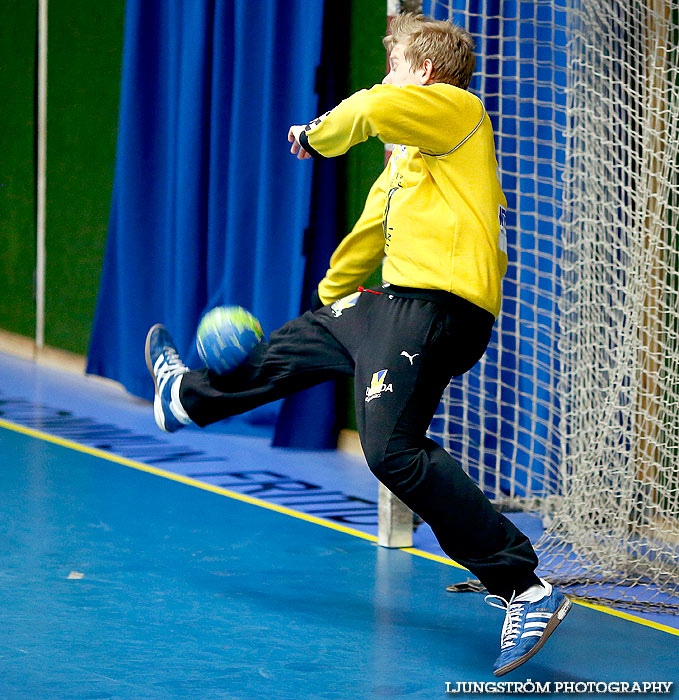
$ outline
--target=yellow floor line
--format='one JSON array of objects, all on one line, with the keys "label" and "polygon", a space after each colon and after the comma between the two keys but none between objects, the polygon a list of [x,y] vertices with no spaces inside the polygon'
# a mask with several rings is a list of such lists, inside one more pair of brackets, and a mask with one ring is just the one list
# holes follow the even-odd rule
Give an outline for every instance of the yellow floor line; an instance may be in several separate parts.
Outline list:
[{"label": "yellow floor line", "polygon": [[[138,470],[263,508],[370,541],[377,544],[376,536],[320,518],[220,487],[150,466],[143,463],[115,455],[96,448],[89,447],[42,431],[26,427],[0,418],[0,427],[15,432]],[[574,599],[575,604],[678,636],[679,630],[665,625],[607,607]],[[466,569],[450,559],[414,548],[401,548],[401,550],[416,556],[461,569]]]},{"label": "yellow floor line", "polygon": [[623,619],[640,624],[669,633],[679,637],[679,629],[674,628],[627,613],[597,604],[592,603],[572,597],[572,601],[576,604]]},{"label": "yellow floor line", "polygon": [[323,519],[297,511],[201,481],[150,466],[140,462],[121,457],[99,449],[90,447],[37,430],[0,419],[0,427],[70,449],[138,470],[231,498],[243,502],[271,510],[368,540],[377,542],[376,536]]}]

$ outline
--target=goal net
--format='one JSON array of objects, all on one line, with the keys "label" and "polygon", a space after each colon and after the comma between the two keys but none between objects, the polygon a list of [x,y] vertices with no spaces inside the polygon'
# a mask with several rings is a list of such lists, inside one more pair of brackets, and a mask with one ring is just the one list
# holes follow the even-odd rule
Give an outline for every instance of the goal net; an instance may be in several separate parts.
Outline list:
[{"label": "goal net", "polygon": [[439,19],[450,19],[467,28],[477,41],[477,74],[470,88],[484,99],[495,128],[500,174],[508,200],[509,268],[505,281],[503,308],[486,356],[468,375],[451,382],[429,432],[449,450],[499,507],[540,513],[546,530],[535,546],[540,555],[540,573],[576,595],[632,607],[679,612],[679,0],[429,0],[422,10]]}]

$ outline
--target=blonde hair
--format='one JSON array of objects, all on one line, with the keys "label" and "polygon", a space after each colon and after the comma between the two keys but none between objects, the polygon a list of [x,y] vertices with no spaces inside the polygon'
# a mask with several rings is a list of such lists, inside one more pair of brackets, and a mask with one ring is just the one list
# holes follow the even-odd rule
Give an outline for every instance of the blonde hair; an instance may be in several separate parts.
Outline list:
[{"label": "blonde hair", "polygon": [[390,27],[391,33],[382,39],[385,47],[389,52],[397,42],[404,45],[404,56],[410,65],[416,69],[421,67],[426,59],[430,59],[433,67],[430,81],[448,83],[466,90],[469,85],[475,68],[474,42],[471,36],[464,28],[447,21],[432,20],[422,14],[404,13],[394,17]]}]

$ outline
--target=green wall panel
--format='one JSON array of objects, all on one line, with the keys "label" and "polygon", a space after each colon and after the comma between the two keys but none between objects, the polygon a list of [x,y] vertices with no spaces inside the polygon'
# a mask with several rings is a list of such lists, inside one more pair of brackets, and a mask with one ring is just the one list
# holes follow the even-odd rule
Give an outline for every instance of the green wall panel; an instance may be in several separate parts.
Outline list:
[{"label": "green wall panel", "polygon": [[114,168],[122,53],[124,0],[93,3],[89,0],[50,0],[49,12],[47,216],[46,220],[47,256],[45,339],[47,345],[84,354],[87,350],[98,290],[110,208]]},{"label": "green wall panel", "polygon": [[3,19],[0,23],[0,95],[4,96],[0,115],[0,251],[0,328],[33,337],[35,326],[35,307],[33,285],[35,262],[35,194],[34,109],[37,1],[25,0],[4,0],[2,8]]},{"label": "green wall panel", "polygon": [[[382,41],[387,25],[386,0],[351,0],[351,9],[349,52],[349,94],[381,82],[386,70],[386,56]],[[349,230],[361,214],[369,189],[384,167],[384,146],[378,139],[373,138],[351,149],[346,156],[346,220]],[[344,389],[339,392],[337,409],[345,428],[356,430],[354,403],[353,380],[346,382]],[[382,276],[378,270],[369,280],[368,284],[379,284]]]},{"label": "green wall panel", "polygon": [[[386,28],[386,0],[352,0],[351,10],[350,33],[349,72],[349,94],[364,88],[370,88],[384,77],[386,65],[386,56],[382,41]],[[360,215],[369,189],[384,167],[384,145],[378,140],[372,137],[367,142],[351,149],[347,155],[347,218],[350,227]]]}]

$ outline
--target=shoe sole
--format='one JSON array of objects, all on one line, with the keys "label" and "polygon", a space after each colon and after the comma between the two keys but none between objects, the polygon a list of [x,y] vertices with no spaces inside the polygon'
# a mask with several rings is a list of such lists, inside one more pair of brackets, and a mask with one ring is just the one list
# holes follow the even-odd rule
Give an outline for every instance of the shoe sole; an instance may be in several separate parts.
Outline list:
[{"label": "shoe sole", "polygon": [[150,350],[150,342],[152,334],[157,328],[162,327],[162,324],[156,324],[148,331],[145,346],[145,359],[148,370],[153,380],[155,389],[154,396],[154,416],[157,426],[164,432],[169,432],[166,428],[162,411],[162,407],[160,403],[160,399],[159,388],[151,359]]},{"label": "shoe sole", "polygon": [[494,675],[499,677],[514,670],[534,656],[544,645],[548,639],[558,626],[565,618],[572,606],[572,602],[566,598],[564,601],[551,617],[542,636],[534,647],[524,655],[504,666],[494,671]]}]

